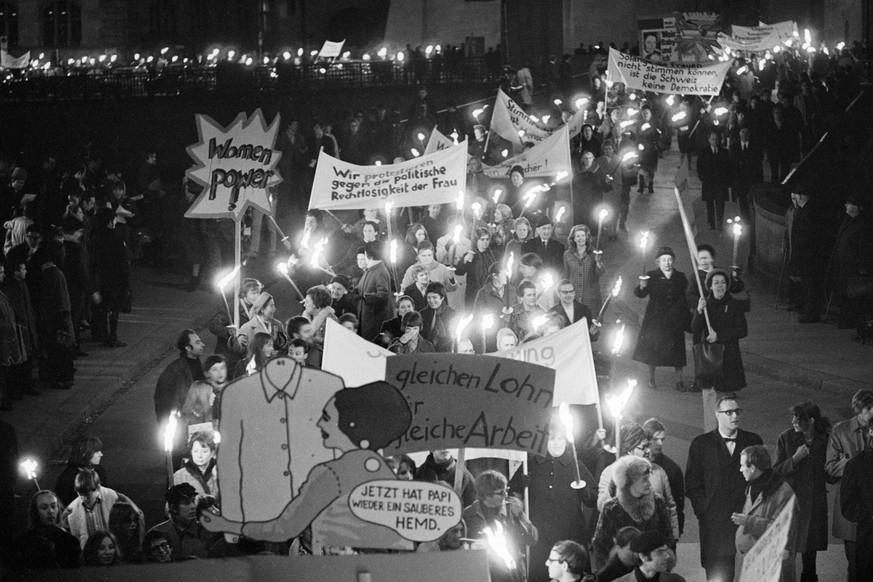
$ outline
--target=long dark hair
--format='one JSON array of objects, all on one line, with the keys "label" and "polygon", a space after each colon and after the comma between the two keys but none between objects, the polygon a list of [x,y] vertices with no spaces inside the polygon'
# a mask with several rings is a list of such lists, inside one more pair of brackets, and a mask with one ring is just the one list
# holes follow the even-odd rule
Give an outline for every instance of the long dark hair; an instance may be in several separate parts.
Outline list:
[{"label": "long dark hair", "polygon": [[822,416],[821,410],[818,405],[810,401],[806,401],[793,405],[790,409],[791,413],[802,422],[811,420],[814,421],[814,436],[825,436],[830,432],[831,424],[828,418]]},{"label": "long dark hair", "polygon": [[94,454],[102,450],[103,444],[100,438],[94,436],[86,435],[76,438],[73,444],[68,462],[68,466],[80,468],[83,467],[91,468],[90,459]]}]

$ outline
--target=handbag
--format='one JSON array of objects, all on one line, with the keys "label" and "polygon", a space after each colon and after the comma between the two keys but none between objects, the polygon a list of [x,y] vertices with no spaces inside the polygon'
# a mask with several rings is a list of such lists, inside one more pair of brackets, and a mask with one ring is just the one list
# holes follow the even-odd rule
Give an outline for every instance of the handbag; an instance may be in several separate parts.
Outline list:
[{"label": "handbag", "polygon": [[708,387],[712,386],[723,378],[724,374],[724,345],[719,343],[712,343],[704,341],[692,346],[692,350],[694,362],[694,370],[696,382],[703,387]]}]

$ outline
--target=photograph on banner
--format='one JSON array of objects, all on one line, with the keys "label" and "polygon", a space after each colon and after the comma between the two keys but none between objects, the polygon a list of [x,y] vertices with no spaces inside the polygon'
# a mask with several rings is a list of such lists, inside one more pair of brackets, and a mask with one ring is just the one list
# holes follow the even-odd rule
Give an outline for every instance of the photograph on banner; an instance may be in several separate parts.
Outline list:
[{"label": "photograph on banner", "polygon": [[639,42],[642,57],[648,61],[657,62],[669,61],[672,53],[674,38],[676,33],[674,16],[664,17],[642,18],[638,20]]},{"label": "photograph on banner", "polygon": [[495,166],[482,165],[482,171],[488,178],[509,178],[511,168],[517,165],[522,167],[526,179],[534,177],[551,177],[560,172],[572,173],[569,133],[569,127],[565,125],[542,142],[516,156],[510,158]]},{"label": "photograph on banner", "polygon": [[317,56],[318,59],[323,58],[337,58],[341,56],[343,47],[345,42],[345,38],[344,40],[337,42],[326,40],[323,45]]},{"label": "photograph on banner", "polygon": [[[222,469],[217,478],[222,492],[221,516],[204,513],[200,520],[207,530],[267,541],[284,542],[310,528],[314,553],[345,547],[411,550],[413,541],[434,541],[458,522],[461,500],[447,490],[401,484],[378,451],[403,438],[410,430],[413,414],[405,393],[384,381],[371,382],[355,388],[346,388],[341,378],[322,370],[302,367],[289,357],[281,356],[269,360],[258,373],[235,380],[224,389],[219,407],[222,419],[222,442],[216,458]],[[376,517],[371,511],[380,508],[378,501],[387,499],[393,481],[411,503],[388,507]]]},{"label": "photograph on banner", "polygon": [[548,438],[548,426],[553,417],[555,371],[547,367],[493,356],[436,353],[432,354],[392,357],[386,361],[386,382],[396,387],[407,399],[413,415],[408,431],[385,447],[385,454],[390,455],[427,450],[470,447],[520,450],[539,455],[545,455]]},{"label": "photograph on banner", "polygon": [[714,55],[719,48],[716,35],[722,30],[722,17],[720,13],[706,12],[685,12],[683,13],[675,13],[675,21],[676,35],[674,41],[672,54],[669,60],[676,63],[701,63],[709,61],[709,55]]},{"label": "photograph on banner", "polygon": [[186,171],[186,177],[203,187],[203,191],[185,214],[185,218],[229,218],[238,221],[249,205],[267,214],[273,214],[268,190],[277,186],[283,181],[277,167],[282,154],[275,147],[280,121],[278,113],[268,126],[261,110],[257,109],[250,117],[243,111],[228,127],[223,127],[207,115],[199,114],[195,116],[199,139],[197,143],[188,146],[187,153],[197,164]]},{"label": "photograph on banner", "polygon": [[496,353],[495,355],[551,368],[556,371],[555,384],[555,405],[565,402],[571,405],[591,405],[599,402],[595,369],[587,319],[583,319],[557,332],[542,338],[522,344],[511,350]]},{"label": "photograph on banner", "polygon": [[630,89],[670,94],[718,95],[727,72],[731,66],[731,61],[717,62],[708,61],[704,64],[654,63],[640,58],[625,54],[610,47],[608,67],[610,80],[623,83]]},{"label": "photograph on banner", "polygon": [[340,160],[321,151],[316,166],[309,204],[309,209],[383,209],[386,202],[391,202],[395,208],[451,203],[457,200],[458,194],[466,190],[467,144],[463,142],[441,151],[395,164],[361,166]]},{"label": "photograph on banner", "polygon": [[385,380],[385,360],[395,354],[384,348],[364,339],[332,319],[327,319],[325,326],[325,337],[323,350],[322,369],[338,376],[342,379],[347,387],[355,387],[371,382]]}]

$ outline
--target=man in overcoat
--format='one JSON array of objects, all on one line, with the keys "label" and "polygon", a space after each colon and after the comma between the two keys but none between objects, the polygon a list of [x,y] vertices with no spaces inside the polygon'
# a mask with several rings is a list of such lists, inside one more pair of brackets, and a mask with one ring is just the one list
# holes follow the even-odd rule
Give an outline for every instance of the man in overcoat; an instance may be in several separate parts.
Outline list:
[{"label": "man in overcoat", "polygon": [[395,317],[395,307],[391,290],[391,278],[388,269],[382,260],[381,242],[374,241],[364,244],[364,252],[367,263],[367,268],[360,280],[357,287],[360,298],[358,308],[358,318],[360,323],[359,334],[368,341],[379,335],[382,322]]},{"label": "man in overcoat", "polygon": [[718,400],[715,411],[718,426],[715,430],[695,437],[690,446],[685,477],[686,494],[699,521],[701,562],[708,580],[733,580],[736,548],[734,540],[737,527],[731,520],[731,515],[742,510],[745,500],[746,481],[740,472],[740,456],[745,447],[764,444],[760,435],[739,428],[742,412],[736,399],[728,396]]},{"label": "man in overcoat", "polygon": [[716,127],[709,132],[708,138],[709,146],[700,150],[698,157],[698,163],[697,170],[701,185],[702,200],[707,204],[707,220],[711,230],[721,230],[724,213],[724,204],[728,196],[728,189],[731,183],[731,162],[730,153],[724,148],[720,147],[721,135]]}]

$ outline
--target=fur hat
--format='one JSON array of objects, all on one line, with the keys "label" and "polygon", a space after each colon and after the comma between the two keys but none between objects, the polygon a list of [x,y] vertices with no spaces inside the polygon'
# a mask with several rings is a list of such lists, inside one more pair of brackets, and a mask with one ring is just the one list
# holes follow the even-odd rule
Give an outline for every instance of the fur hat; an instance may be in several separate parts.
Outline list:
[{"label": "fur hat", "polygon": [[616,460],[613,476],[617,491],[626,491],[634,482],[643,477],[646,473],[651,471],[651,465],[649,461],[641,457],[627,455]]},{"label": "fur hat", "polygon": [[330,281],[331,284],[336,283],[340,285],[347,291],[352,291],[353,287],[348,277],[342,274],[338,274],[333,277]]},{"label": "fur hat", "polygon": [[658,249],[656,254],[656,258],[659,258],[664,255],[669,255],[675,259],[675,254],[672,248],[668,246],[663,246]]},{"label": "fur hat", "polygon": [[269,293],[265,292],[261,292],[258,296],[253,304],[251,313],[258,314],[269,301],[273,299],[273,296]]}]

